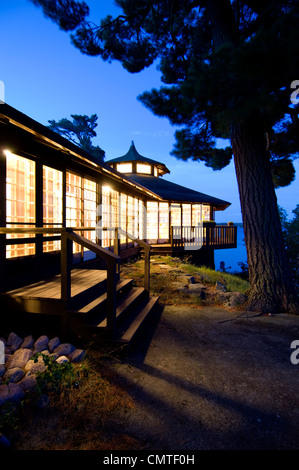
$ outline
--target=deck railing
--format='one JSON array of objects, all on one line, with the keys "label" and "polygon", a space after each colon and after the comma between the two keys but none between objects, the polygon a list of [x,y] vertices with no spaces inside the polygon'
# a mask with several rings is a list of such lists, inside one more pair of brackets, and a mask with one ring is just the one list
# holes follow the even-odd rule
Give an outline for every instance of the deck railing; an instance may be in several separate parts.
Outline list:
[{"label": "deck railing", "polygon": [[[79,234],[75,232],[95,231],[97,229],[92,227],[64,228],[56,228],[34,227],[14,228],[0,227],[0,235],[15,234],[28,234],[60,236],[61,240],[61,299],[65,304],[66,308],[62,319],[62,327],[64,331],[68,331],[68,311],[67,307],[71,297],[71,274],[73,255],[73,243],[77,243],[84,248],[93,252],[100,258],[106,262],[107,276],[107,327],[114,335],[116,324],[116,309],[117,305],[116,292],[116,286],[118,278],[119,267],[121,259],[119,255],[119,241],[120,235],[125,236],[144,248],[145,256],[144,289],[148,294],[150,290],[150,245],[119,228],[115,228],[114,239],[114,252],[104,248]],[[33,238],[29,238],[31,242]]]},{"label": "deck railing", "polygon": [[184,249],[189,250],[200,249],[201,247],[218,249],[225,248],[235,248],[237,245],[237,227],[228,225],[220,225],[205,223],[201,226],[171,226],[171,246],[175,249]]}]

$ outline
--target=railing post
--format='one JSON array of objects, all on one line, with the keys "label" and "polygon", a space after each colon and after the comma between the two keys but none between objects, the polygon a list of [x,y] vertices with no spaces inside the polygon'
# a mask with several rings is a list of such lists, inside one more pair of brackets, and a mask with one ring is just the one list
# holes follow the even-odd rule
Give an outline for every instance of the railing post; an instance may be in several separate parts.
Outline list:
[{"label": "railing post", "polygon": [[116,331],[116,307],[117,303],[116,292],[116,281],[117,283],[116,274],[116,263],[112,260],[108,260],[107,263],[107,327],[111,333],[112,339],[115,335]]},{"label": "railing post", "polygon": [[145,256],[144,275],[144,286],[145,290],[149,295],[150,291],[150,248],[146,248],[148,249],[145,249]]},{"label": "railing post", "polygon": [[72,251],[72,241],[67,237],[67,233],[68,229],[62,229],[61,236],[61,299],[64,303],[65,307],[64,312],[61,319],[61,325],[63,334],[68,335],[69,330],[68,307],[68,303],[71,296],[71,273]]}]

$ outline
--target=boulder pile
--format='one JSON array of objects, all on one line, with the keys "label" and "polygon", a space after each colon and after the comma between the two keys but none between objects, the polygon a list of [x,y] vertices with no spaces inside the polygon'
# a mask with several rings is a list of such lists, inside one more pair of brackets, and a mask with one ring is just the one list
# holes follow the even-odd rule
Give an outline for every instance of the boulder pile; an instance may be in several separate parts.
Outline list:
[{"label": "boulder pile", "polygon": [[26,393],[34,390],[36,386],[37,373],[44,371],[47,367],[44,362],[43,356],[39,356],[37,361],[34,361],[33,357],[37,352],[49,356],[59,363],[69,361],[75,363],[81,362],[85,355],[85,351],[77,348],[69,343],[62,343],[58,337],[50,339],[45,335],[41,336],[36,340],[30,335],[24,338],[19,337],[16,333],[11,332],[6,340],[5,338],[0,338],[0,407],[7,401],[18,403],[24,398]]}]

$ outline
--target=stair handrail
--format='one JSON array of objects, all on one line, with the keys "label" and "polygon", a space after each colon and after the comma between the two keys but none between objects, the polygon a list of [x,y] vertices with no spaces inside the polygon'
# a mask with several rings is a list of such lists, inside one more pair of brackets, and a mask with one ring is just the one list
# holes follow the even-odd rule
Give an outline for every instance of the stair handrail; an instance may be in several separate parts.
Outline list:
[{"label": "stair handrail", "polygon": [[119,247],[120,235],[125,236],[131,240],[136,243],[144,249],[145,258],[144,259],[144,288],[146,293],[150,294],[150,257],[151,245],[143,240],[140,239],[131,234],[120,227],[115,227],[115,238],[114,242],[115,252],[118,256],[119,251]]},{"label": "stair handrail", "polygon": [[[71,228],[65,228],[61,234],[61,299],[67,303],[71,296],[71,264],[72,246],[73,242],[77,243],[86,248],[105,260],[107,265],[107,326],[113,337],[116,329],[116,318],[117,298],[116,294],[117,274],[117,265],[120,264],[120,257],[114,253],[103,248],[95,243],[76,233]],[[68,323],[67,312],[66,308],[66,323]],[[75,231],[81,231],[81,228],[76,228]],[[65,328],[69,328],[67,324]]]}]

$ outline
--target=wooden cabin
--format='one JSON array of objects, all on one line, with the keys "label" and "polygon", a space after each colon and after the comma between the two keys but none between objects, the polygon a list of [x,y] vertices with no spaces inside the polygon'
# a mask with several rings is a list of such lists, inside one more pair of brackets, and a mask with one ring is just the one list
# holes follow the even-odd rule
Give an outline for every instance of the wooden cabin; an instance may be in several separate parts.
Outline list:
[{"label": "wooden cabin", "polygon": [[[88,333],[128,342],[155,307],[158,299],[150,295],[150,252],[170,253],[197,252],[199,262],[213,264],[213,249],[236,246],[236,227],[215,225],[215,212],[227,208],[229,203],[167,181],[162,176],[170,172],[164,164],[141,156],[132,144],[127,154],[104,164],[97,161],[81,149],[51,130],[6,104],[0,105],[0,310],[16,312],[20,315],[33,314],[57,315],[65,337],[71,333],[82,336]],[[122,279],[120,265],[123,260],[136,255],[141,251],[144,257],[144,287],[134,287],[132,279]]]}]

